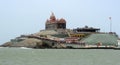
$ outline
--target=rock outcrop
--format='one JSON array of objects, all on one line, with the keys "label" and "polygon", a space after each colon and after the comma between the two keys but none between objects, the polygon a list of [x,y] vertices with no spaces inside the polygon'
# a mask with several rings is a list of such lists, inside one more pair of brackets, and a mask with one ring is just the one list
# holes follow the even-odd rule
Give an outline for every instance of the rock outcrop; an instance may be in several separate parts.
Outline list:
[{"label": "rock outcrop", "polygon": [[5,47],[26,47],[30,48],[39,47],[43,44],[42,41],[43,40],[40,40],[32,38],[27,38],[27,39],[17,42],[12,42],[12,41],[4,43],[2,46]]}]

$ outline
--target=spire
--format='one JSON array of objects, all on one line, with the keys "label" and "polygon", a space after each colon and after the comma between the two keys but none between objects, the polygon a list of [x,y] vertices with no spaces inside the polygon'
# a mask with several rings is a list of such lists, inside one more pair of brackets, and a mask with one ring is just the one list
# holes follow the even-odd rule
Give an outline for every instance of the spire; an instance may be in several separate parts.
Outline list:
[{"label": "spire", "polygon": [[56,20],[56,18],[53,12],[52,11],[50,18],[52,20]]},{"label": "spire", "polygon": [[52,12],[51,16],[54,16],[54,13],[52,11],[51,14]]}]

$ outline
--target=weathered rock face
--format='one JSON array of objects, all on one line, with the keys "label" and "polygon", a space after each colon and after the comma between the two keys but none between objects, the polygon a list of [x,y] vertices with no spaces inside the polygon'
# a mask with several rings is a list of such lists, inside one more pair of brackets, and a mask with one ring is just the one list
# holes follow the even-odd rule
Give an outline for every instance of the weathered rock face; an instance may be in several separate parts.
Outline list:
[{"label": "weathered rock face", "polygon": [[[36,48],[51,48],[55,45],[51,45],[54,43],[53,42],[46,40],[41,39],[38,37],[46,37],[50,39],[57,38],[57,36],[57,35],[62,36],[58,34],[60,34],[58,31],[54,30],[44,30],[40,31],[40,32],[28,35],[22,35],[18,37],[14,38],[16,39],[11,39],[11,41],[7,42],[0,46],[7,47],[23,47]],[[60,30],[59,30],[60,32],[62,31]],[[55,34],[56,36],[54,36]]]},{"label": "weathered rock face", "polygon": [[24,47],[28,47],[32,48],[39,44],[40,45],[42,45],[42,41],[37,39],[31,38],[27,38],[29,39],[26,39],[16,44],[11,45],[13,46]]},{"label": "weathered rock face", "polygon": [[22,41],[18,42],[13,43],[15,42],[8,42],[2,45],[2,46],[7,47],[26,47],[33,48],[37,46],[41,46],[42,45],[42,41],[37,39],[31,38],[29,38]]},{"label": "weathered rock face", "polygon": [[12,44],[12,42],[7,42],[2,45],[0,46],[5,47],[10,47]]}]

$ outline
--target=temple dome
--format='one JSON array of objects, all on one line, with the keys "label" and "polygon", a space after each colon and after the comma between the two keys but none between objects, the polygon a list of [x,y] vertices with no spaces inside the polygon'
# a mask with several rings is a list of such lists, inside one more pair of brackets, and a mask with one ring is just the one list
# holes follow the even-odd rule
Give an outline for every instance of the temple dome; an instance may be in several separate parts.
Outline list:
[{"label": "temple dome", "polygon": [[58,23],[66,23],[66,20],[62,18],[61,18]]}]

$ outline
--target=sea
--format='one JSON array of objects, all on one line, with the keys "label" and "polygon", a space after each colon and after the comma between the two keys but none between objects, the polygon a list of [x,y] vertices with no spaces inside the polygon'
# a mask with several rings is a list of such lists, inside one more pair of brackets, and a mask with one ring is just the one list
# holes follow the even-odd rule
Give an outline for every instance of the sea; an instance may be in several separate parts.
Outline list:
[{"label": "sea", "polygon": [[0,65],[120,65],[120,50],[106,49],[38,49],[22,48],[6,48],[0,47]]}]

